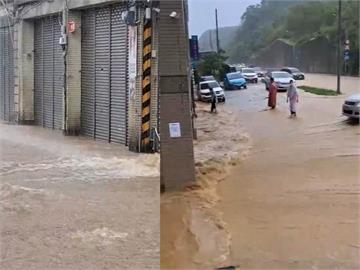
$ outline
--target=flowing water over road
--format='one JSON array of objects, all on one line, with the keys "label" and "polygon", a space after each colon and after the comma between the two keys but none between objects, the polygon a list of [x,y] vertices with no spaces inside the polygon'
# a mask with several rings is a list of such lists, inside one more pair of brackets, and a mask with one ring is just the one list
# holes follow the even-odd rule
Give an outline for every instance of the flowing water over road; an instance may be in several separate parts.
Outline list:
[{"label": "flowing water over road", "polygon": [[[230,252],[224,261],[213,261],[214,255],[210,252],[206,263],[198,261],[193,255],[202,249],[200,241],[196,241],[199,236],[187,226],[192,223],[193,216],[180,213],[192,213],[192,199],[181,210],[169,207],[163,214],[172,212],[173,218],[171,224],[183,232],[188,232],[181,245],[168,246],[174,256],[162,257],[162,268],[193,269],[213,269],[220,266],[233,265],[243,269],[358,269],[360,258],[360,178],[360,132],[358,124],[347,120],[341,116],[341,107],[345,96],[331,97],[321,97],[301,92],[300,98],[299,115],[298,119],[289,119],[287,106],[284,93],[279,93],[279,107],[272,111],[265,110],[267,93],[262,84],[249,86],[248,90],[228,92],[226,106],[232,109],[242,127],[250,134],[252,146],[247,158],[228,171],[224,180],[217,185],[216,192],[219,199],[213,206],[222,226],[226,231],[229,238]],[[332,76],[310,75],[304,84],[330,88],[335,81]],[[347,78],[343,81],[344,91],[349,94],[359,89],[359,78]],[[205,231],[209,239],[205,244],[208,250],[217,245],[217,230]],[[165,227],[167,219],[164,214],[162,222]],[[174,260],[169,264],[169,259],[178,257],[178,261]],[[182,216],[182,224],[175,218]],[[225,137],[223,144],[227,144]]]},{"label": "flowing water over road", "polygon": [[159,158],[156,154],[148,156],[131,154],[123,147],[76,137],[65,137],[58,132],[43,129],[39,127],[0,125],[0,269],[13,270],[64,270],[87,269],[91,270],[104,269],[159,269]]},{"label": "flowing water over road", "polygon": [[238,265],[243,269],[295,269],[358,269],[360,265],[360,178],[360,131],[358,125],[340,116],[342,102],[344,97],[322,98],[302,93],[298,119],[288,119],[284,96],[280,93],[280,107],[274,111],[255,112],[250,109],[241,113],[242,121],[253,138],[253,149],[247,160],[232,170],[229,178],[218,186],[222,200],[217,208],[222,212],[232,238],[231,249],[231,264]]}]

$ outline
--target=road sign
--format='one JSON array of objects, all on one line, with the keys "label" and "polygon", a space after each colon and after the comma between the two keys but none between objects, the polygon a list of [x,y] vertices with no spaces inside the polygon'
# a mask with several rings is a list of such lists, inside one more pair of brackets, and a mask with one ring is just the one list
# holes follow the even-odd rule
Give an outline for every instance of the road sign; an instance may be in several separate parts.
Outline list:
[{"label": "road sign", "polygon": [[194,35],[192,35],[190,41],[190,55],[192,60],[198,61],[199,59],[199,51],[198,36]]}]

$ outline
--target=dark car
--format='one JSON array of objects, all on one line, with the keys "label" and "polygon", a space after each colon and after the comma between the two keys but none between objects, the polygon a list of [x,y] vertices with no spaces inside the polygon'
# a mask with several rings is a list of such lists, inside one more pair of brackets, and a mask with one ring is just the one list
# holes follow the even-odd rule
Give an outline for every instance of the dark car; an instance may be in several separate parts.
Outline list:
[{"label": "dark car", "polygon": [[261,78],[265,77],[267,71],[263,69],[260,67],[254,67],[253,69],[255,70],[259,78]]},{"label": "dark car", "polygon": [[287,72],[292,75],[295,80],[303,80],[305,79],[305,75],[298,69],[293,67],[285,67],[280,70],[283,71]]}]

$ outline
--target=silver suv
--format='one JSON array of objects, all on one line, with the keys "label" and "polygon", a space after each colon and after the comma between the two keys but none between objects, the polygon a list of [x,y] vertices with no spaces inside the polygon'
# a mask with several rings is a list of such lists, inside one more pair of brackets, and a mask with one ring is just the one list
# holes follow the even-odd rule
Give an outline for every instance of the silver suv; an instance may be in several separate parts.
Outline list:
[{"label": "silver suv", "polygon": [[347,98],[344,103],[343,106],[343,115],[348,117],[351,118],[360,119],[360,114],[359,116],[360,108],[360,93],[358,93]]}]

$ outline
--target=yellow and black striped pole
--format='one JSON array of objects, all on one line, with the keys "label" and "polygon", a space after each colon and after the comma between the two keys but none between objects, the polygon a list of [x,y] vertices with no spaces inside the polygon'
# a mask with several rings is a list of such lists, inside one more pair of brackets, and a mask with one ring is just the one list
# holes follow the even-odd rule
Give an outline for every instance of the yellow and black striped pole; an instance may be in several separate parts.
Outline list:
[{"label": "yellow and black striped pole", "polygon": [[151,103],[151,67],[152,45],[152,24],[151,20],[146,20],[144,25],[143,36],[143,69],[142,92],[142,116],[141,139],[141,152],[150,152],[150,125]]}]

